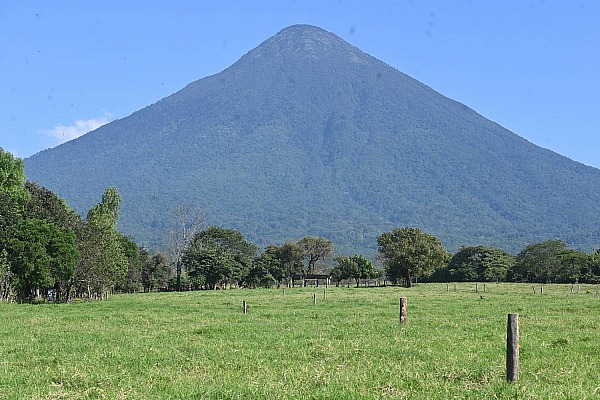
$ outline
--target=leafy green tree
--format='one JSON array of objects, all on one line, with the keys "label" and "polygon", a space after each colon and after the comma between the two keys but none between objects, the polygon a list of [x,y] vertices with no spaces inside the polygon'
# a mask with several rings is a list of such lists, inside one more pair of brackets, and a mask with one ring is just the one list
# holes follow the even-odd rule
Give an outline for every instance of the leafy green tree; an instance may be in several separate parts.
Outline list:
[{"label": "leafy green tree", "polygon": [[545,283],[556,282],[556,278],[563,265],[563,261],[560,256],[568,250],[565,242],[560,240],[553,240],[527,245],[516,257],[516,262],[510,274],[511,278],[516,281]]},{"label": "leafy green tree", "polygon": [[[23,214],[24,218],[36,219],[51,223],[63,229],[69,230],[75,234],[78,251],[83,247],[85,223],[80,216],[66,204],[65,200],[61,198],[51,191],[32,182],[25,182],[25,189],[28,194],[28,199],[25,205]],[[64,287],[62,294],[66,295],[65,301],[70,301],[71,290],[74,283],[72,279],[63,283]]]},{"label": "leafy green tree", "polygon": [[481,245],[472,247],[462,247],[460,251],[453,255],[448,265],[449,279],[457,281],[479,281],[484,282],[505,281],[509,270],[514,264],[516,258],[501,249],[485,247]]},{"label": "leafy green tree", "polygon": [[357,287],[360,279],[373,279],[378,275],[372,262],[361,255],[354,255],[350,257],[353,263],[357,264],[357,274],[353,277],[356,281]]},{"label": "leafy green tree", "polygon": [[376,276],[376,272],[373,263],[361,255],[345,256],[342,255],[335,258],[338,265],[334,268],[335,272],[333,273],[334,277],[338,282],[344,279],[354,279],[357,287],[358,287],[361,279],[370,279]]},{"label": "leafy green tree", "polygon": [[560,267],[554,272],[553,281],[559,283],[566,283],[579,281],[579,280],[589,268],[590,262],[590,257],[586,254],[582,252],[570,249],[559,254],[558,258],[560,262]]},{"label": "leafy green tree", "polygon": [[24,196],[24,186],[26,181],[23,162],[21,159],[14,157],[11,153],[4,151],[0,146],[0,192],[9,193],[19,196]]},{"label": "leafy green tree", "polygon": [[282,255],[283,255],[283,246],[279,246],[269,245],[264,251],[259,258],[258,262],[263,265],[271,276],[275,279],[277,283],[278,288],[284,280],[289,277],[287,271],[286,272],[285,260]]},{"label": "leafy green tree", "polygon": [[254,260],[247,275],[244,280],[245,285],[252,288],[260,287],[269,288],[278,283],[278,282],[269,271],[271,259],[270,261],[261,255]]},{"label": "leafy green tree", "polygon": [[27,194],[24,187],[26,181],[24,171],[23,161],[15,157],[10,153],[5,151],[0,147],[0,246],[0,251],[7,248],[17,226],[23,218],[23,210],[27,200]]},{"label": "leafy green tree", "polygon": [[335,282],[336,286],[339,286],[340,282],[345,279],[344,271],[342,269],[336,257],[336,259],[337,265],[331,269],[330,274],[330,278]]},{"label": "leafy green tree", "polygon": [[76,280],[87,288],[89,298],[92,290],[103,298],[107,291],[114,288],[119,283],[125,280],[128,269],[128,261],[121,244],[120,234],[116,230],[116,226],[120,213],[120,204],[121,200],[116,188],[110,187],[105,190],[100,203],[92,207],[87,215],[80,249],[82,258],[77,270]]},{"label": "leafy green tree", "polygon": [[595,250],[597,251],[592,252],[589,256],[589,261],[586,269],[582,270],[582,275],[583,281],[590,283],[596,283],[594,284],[600,283],[600,249]]},{"label": "leafy green tree", "polygon": [[142,262],[139,248],[132,238],[119,234],[118,236],[123,253],[127,260],[127,273],[124,280],[125,281],[117,282],[117,289],[126,292],[134,292],[142,290]]},{"label": "leafy green tree", "polygon": [[442,267],[448,258],[448,254],[439,240],[433,236],[423,232],[418,229],[407,227],[384,233],[377,238],[380,256],[383,262],[388,279],[396,283],[403,279],[408,287],[412,287],[412,280],[414,276],[429,276],[438,268]]},{"label": "leafy green tree", "polygon": [[191,277],[203,276],[209,288],[214,288],[218,285],[223,285],[234,282],[240,284],[248,274],[252,260],[258,251],[256,246],[246,241],[242,234],[235,230],[212,226],[196,233],[189,248],[184,252],[183,261]]},{"label": "leafy green tree", "polygon": [[40,219],[54,224],[59,227],[71,230],[73,233],[77,234],[78,230],[82,228],[83,223],[81,217],[72,209],[68,206],[65,200],[61,198],[51,191],[32,182],[27,182],[24,187],[28,194],[28,200],[25,206],[24,217],[32,219]]},{"label": "leafy green tree", "polygon": [[353,262],[349,256],[342,255],[335,258],[337,265],[333,269],[333,275],[337,281],[338,285],[341,280],[348,280],[348,287],[350,284],[350,280],[354,277],[358,275],[358,266]]},{"label": "leafy green tree", "polygon": [[20,224],[15,235],[11,240],[8,254],[10,258],[10,262],[14,279],[14,284],[19,300],[32,299],[43,290],[54,288],[60,294],[66,295],[64,291],[66,284],[73,277],[79,256],[76,246],[74,234],[67,230],[59,228],[52,224],[39,220],[27,219]]},{"label": "leafy green tree", "polygon": [[248,275],[245,281],[248,287],[270,287],[276,284],[280,288],[281,283],[286,276],[285,271],[285,267],[280,257],[280,247],[272,245],[270,245],[258,256],[254,258]]},{"label": "leafy green tree", "polygon": [[302,250],[304,258],[307,263],[306,273],[310,274],[315,271],[315,266],[317,261],[322,260],[331,255],[333,251],[333,244],[330,240],[320,237],[306,236],[298,241],[298,245]]},{"label": "leafy green tree", "polygon": [[168,257],[165,254],[158,252],[151,256],[148,253],[145,249],[140,249],[140,255],[142,262],[142,284],[145,292],[149,292],[156,289],[163,289],[167,288],[172,277],[173,273],[173,269],[170,265]]},{"label": "leafy green tree", "polygon": [[303,255],[303,251],[299,244],[294,242],[286,242],[277,248],[277,256],[280,261],[283,268],[283,278],[287,280],[290,287],[293,285],[293,276],[302,272],[303,263],[302,265]]},{"label": "leafy green tree", "polygon": [[[301,274],[303,257],[303,252],[297,242],[287,242],[281,245],[269,245],[262,254],[252,262],[258,264],[258,268],[270,274],[277,283],[277,288],[284,282],[288,282],[288,287],[290,284],[294,275]],[[270,278],[265,275],[265,283],[270,285]],[[263,272],[257,272],[259,275]]]},{"label": "leafy green tree", "polygon": [[203,283],[207,289],[215,289],[218,287],[225,288],[227,283],[232,281],[236,273],[241,268],[236,263],[233,256],[220,247],[201,247],[192,246],[184,253],[183,260],[187,270],[188,274],[192,280]]},{"label": "leafy green tree", "polygon": [[8,260],[8,253],[6,249],[2,249],[0,252],[0,302],[5,302],[9,300],[11,293],[11,287],[12,273],[9,261]]}]

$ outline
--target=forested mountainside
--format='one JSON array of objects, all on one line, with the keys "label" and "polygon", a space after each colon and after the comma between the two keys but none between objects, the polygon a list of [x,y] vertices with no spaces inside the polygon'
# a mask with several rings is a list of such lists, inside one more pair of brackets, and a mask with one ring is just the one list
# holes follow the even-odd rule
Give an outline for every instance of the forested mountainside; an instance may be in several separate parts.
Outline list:
[{"label": "forested mountainside", "polygon": [[295,25],[277,33],[222,72],[193,82],[178,92],[128,116],[50,150],[43,151],[25,160],[26,177],[56,192],[79,212],[86,212],[107,186],[115,186],[122,197],[121,232],[131,235],[140,244],[159,248],[171,221],[174,206],[190,203],[204,210],[211,223],[240,230],[253,244],[264,245],[311,235],[327,237],[336,244],[336,252],[374,252],[376,236],[389,229],[406,226],[418,227],[440,238],[449,250],[456,250],[462,245],[489,245],[516,252],[526,244],[559,237],[576,247],[588,250],[600,244],[600,171],[539,147],[356,48],[331,33],[309,25]]}]

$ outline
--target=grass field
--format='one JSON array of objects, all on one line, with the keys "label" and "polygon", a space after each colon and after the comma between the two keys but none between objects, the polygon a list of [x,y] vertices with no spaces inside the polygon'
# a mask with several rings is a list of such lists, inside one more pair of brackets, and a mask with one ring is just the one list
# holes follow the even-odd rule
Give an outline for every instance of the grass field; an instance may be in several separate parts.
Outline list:
[{"label": "grass field", "polygon": [[[329,288],[325,300],[322,288],[277,289],[143,294],[112,296],[108,301],[51,305],[0,305],[0,399],[277,399],[369,399],[373,398],[472,399],[600,399],[600,303],[594,286],[581,285],[580,294],[571,293],[571,285],[544,285],[544,295],[533,294],[531,284],[488,284],[475,293],[474,284],[461,283],[447,291],[445,284],[421,284],[413,288]],[[520,376],[518,384],[505,383],[506,314],[519,313],[521,339]],[[408,297],[408,324],[400,325],[398,301],[400,296]],[[248,315],[242,314],[242,300],[248,303]],[[317,293],[317,305],[313,305],[313,292]]]}]

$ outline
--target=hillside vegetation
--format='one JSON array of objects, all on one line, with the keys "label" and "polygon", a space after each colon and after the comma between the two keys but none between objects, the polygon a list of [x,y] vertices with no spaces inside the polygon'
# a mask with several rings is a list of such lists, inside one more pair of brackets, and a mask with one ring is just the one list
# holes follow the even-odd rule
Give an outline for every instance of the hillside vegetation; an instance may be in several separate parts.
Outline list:
[{"label": "hillside vegetation", "polygon": [[313,26],[298,25],[286,28],[251,51],[226,70],[197,81],[165,99],[56,148],[41,152],[25,160],[27,178],[53,190],[80,213],[91,208],[106,187],[116,187],[123,198],[119,229],[147,247],[160,249],[174,208],[187,203],[203,209],[212,224],[240,230],[248,240],[260,246],[298,239],[307,235],[327,237],[336,243],[336,252],[374,254],[378,235],[397,226],[416,226],[440,238],[447,248],[454,251],[462,245],[489,245],[517,253],[525,244],[560,238],[575,247],[590,251],[600,243],[600,171],[536,146],[347,43],[335,35]]}]

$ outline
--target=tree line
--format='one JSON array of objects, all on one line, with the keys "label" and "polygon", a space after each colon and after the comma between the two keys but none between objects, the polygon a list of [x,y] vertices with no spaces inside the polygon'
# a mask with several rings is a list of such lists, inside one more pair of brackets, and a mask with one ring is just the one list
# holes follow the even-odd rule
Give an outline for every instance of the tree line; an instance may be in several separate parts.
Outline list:
[{"label": "tree line", "polygon": [[501,249],[482,246],[464,247],[454,254],[447,252],[437,238],[416,228],[402,228],[381,234],[377,239],[379,269],[373,261],[359,254],[333,256],[334,244],[326,238],[310,236],[261,249],[249,242],[236,230],[206,225],[202,212],[192,206],[178,206],[173,213],[173,227],[165,241],[164,252],[151,253],[117,231],[121,199],[115,187],[106,188],[99,203],[92,207],[84,218],[69,207],[65,201],[49,190],[26,180],[22,161],[0,148],[0,301],[14,300],[25,302],[48,301],[70,301],[75,298],[102,299],[112,292],[213,289],[231,287],[256,287],[293,286],[295,279],[303,279],[316,273],[325,274],[339,284],[344,281],[359,284],[362,279],[385,279],[394,284],[412,285],[413,280],[445,282],[452,281],[515,282],[600,282],[600,250],[587,254],[568,248],[564,241],[554,240],[528,245],[516,257]]},{"label": "tree line", "polygon": [[33,302],[37,299],[51,299],[57,301],[70,301],[73,297],[104,298],[111,290],[128,288],[137,278],[133,272],[140,261],[137,245],[130,239],[117,232],[116,227],[119,216],[121,199],[115,188],[106,188],[100,202],[88,211],[87,216],[83,218],[70,208],[65,201],[52,192],[34,183],[25,180],[23,161],[0,149],[0,297],[3,302],[13,297],[19,301]]},{"label": "tree line", "polygon": [[377,239],[386,277],[395,283],[403,283],[410,287],[415,277],[425,282],[523,282],[546,283],[600,283],[600,249],[589,254],[568,248],[567,244],[561,240],[551,240],[527,245],[515,256],[501,249],[481,245],[463,247],[454,254],[446,252],[438,239],[415,228],[402,228],[383,234]]}]

